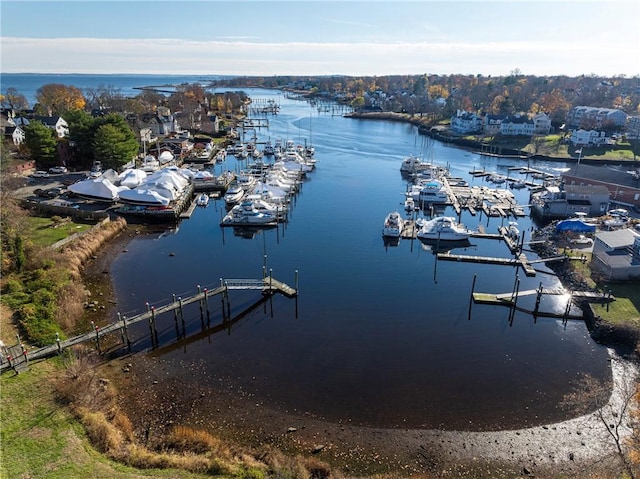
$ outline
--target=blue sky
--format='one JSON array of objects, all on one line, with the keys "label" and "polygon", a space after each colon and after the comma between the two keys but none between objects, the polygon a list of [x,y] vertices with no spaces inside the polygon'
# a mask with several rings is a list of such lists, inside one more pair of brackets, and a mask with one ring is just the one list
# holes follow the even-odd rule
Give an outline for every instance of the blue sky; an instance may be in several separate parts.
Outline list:
[{"label": "blue sky", "polygon": [[348,75],[435,74],[478,74],[505,75],[517,68],[524,74],[545,75],[640,75],[640,29],[636,26],[640,13],[640,0],[576,0],[554,1],[487,0],[357,1],[179,1],[58,1],[2,0],[0,4],[1,24],[1,70],[5,73],[147,73],[172,74],[305,75],[344,74]]}]

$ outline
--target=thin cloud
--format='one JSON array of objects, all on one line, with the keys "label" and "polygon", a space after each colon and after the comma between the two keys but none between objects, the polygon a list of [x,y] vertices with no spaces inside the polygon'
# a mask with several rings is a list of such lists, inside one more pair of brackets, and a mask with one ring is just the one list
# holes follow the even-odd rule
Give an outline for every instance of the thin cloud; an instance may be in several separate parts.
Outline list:
[{"label": "thin cloud", "polygon": [[[540,75],[578,75],[588,71],[604,75],[628,74],[635,75],[640,69],[637,61],[629,65],[629,59],[637,57],[631,45],[616,45],[616,56],[611,55],[611,45],[588,46],[578,42],[564,44],[562,49],[544,41],[496,42],[358,42],[354,43],[338,42],[281,42],[261,43],[253,41],[194,41],[175,39],[144,39],[136,40],[80,38],[3,38],[2,72],[77,73],[142,73],[187,74],[271,75],[379,75],[432,73],[445,74],[481,74],[503,75],[518,67],[524,73]],[[623,64],[628,70],[619,71]],[[593,58],[600,59],[594,65]]]}]

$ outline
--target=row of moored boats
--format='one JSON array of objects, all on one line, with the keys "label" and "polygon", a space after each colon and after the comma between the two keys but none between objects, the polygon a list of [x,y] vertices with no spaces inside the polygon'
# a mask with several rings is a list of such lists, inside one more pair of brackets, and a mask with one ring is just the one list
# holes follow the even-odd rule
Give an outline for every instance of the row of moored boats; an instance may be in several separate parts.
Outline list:
[{"label": "row of moored boats", "polygon": [[314,150],[309,148],[301,149],[292,141],[287,141],[286,146],[272,164],[259,161],[249,165],[236,176],[235,180],[228,188],[223,198],[228,211],[221,221],[222,226],[270,226],[286,220],[291,197],[298,192],[307,174],[315,168]]}]

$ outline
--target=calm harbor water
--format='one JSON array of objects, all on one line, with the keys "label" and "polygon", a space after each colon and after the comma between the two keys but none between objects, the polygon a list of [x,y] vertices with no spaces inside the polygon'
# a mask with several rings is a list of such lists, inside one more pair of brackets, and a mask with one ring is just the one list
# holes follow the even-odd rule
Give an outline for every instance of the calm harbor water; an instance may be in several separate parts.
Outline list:
[{"label": "calm harbor water", "polygon": [[[218,226],[225,209],[222,200],[211,201],[175,228],[135,238],[111,266],[120,311],[128,317],[144,309],[146,301],[155,306],[195,292],[197,285],[210,288],[219,285],[219,278],[260,278],[264,267],[276,278],[293,285],[298,270],[300,295],[297,301],[278,296],[254,309],[227,330],[206,332],[197,340],[182,341],[179,348],[161,349],[160,354],[168,374],[185,375],[185,364],[199,364],[187,379],[195,385],[223,379],[275,408],[303,411],[331,420],[385,427],[420,427],[454,429],[508,428],[550,422],[562,416],[558,405],[571,382],[584,372],[603,379],[609,376],[606,350],[592,341],[583,323],[538,319],[517,312],[511,326],[508,309],[473,304],[469,314],[469,295],[474,274],[477,278],[475,291],[495,293],[511,292],[518,272],[521,290],[556,285],[558,281],[540,264],[538,277],[528,278],[512,267],[435,261],[435,256],[418,241],[402,240],[398,246],[385,246],[380,233],[385,215],[401,208],[407,184],[398,171],[403,155],[421,154],[433,162],[450,165],[452,176],[461,176],[477,186],[485,183],[468,175],[471,170],[483,167],[506,174],[516,160],[488,158],[419,137],[415,128],[402,123],[356,120],[320,113],[305,102],[286,99],[278,91],[248,91],[253,98],[272,98],[281,104],[281,114],[269,117],[270,128],[255,131],[259,141],[279,139],[313,143],[318,162],[296,198],[288,225],[242,237]],[[506,245],[496,240],[473,239],[468,247],[453,251],[462,254],[510,257]],[[259,292],[230,292],[232,315],[238,315],[260,298]],[[462,222],[474,229],[480,224],[493,233],[504,220],[462,214]],[[174,319],[168,314],[160,323],[160,345],[175,343]],[[202,329],[198,307],[186,310],[189,331],[194,334]],[[564,311],[565,298],[544,298],[543,308]],[[149,348],[147,326],[139,324],[137,349]],[[220,323],[220,299],[211,300],[212,323]],[[531,220],[524,217],[517,222],[530,239]],[[528,204],[528,191],[514,191],[519,203]],[[215,170],[238,168],[233,158]],[[562,165],[539,163],[531,166],[549,170]],[[531,297],[518,302],[526,307]]]},{"label": "calm harbor water", "polygon": [[[551,422],[563,415],[557,404],[582,372],[605,379],[610,375],[606,350],[591,341],[584,323],[537,319],[518,313],[510,326],[508,309],[468,304],[474,274],[477,278],[475,291],[497,293],[511,291],[518,271],[510,267],[435,261],[435,256],[418,241],[402,240],[398,246],[385,246],[380,234],[386,213],[401,208],[406,184],[398,171],[403,155],[421,154],[433,162],[450,165],[451,175],[465,178],[473,185],[486,184],[467,173],[480,167],[505,174],[516,161],[482,156],[418,137],[416,129],[406,124],[348,119],[319,112],[306,103],[284,98],[278,91],[248,91],[253,98],[274,98],[282,107],[279,116],[269,116],[270,128],[256,131],[259,140],[292,139],[297,142],[310,141],[316,149],[317,168],[304,183],[286,226],[241,237],[218,226],[225,208],[221,200],[213,201],[177,226],[135,238],[111,266],[120,311],[129,317],[145,309],[145,302],[158,306],[176,296],[193,294],[198,286],[213,288],[221,278],[260,278],[264,267],[278,279],[293,285],[298,270],[300,295],[297,301],[278,296],[246,312],[260,297],[257,292],[230,292],[232,316],[247,312],[227,330],[202,330],[198,307],[185,309],[189,339],[176,344],[174,322],[170,315],[159,319],[160,348],[157,352],[168,374],[180,375],[196,385],[228,383],[274,408],[307,412],[331,420],[385,427],[418,427],[456,429],[509,428]],[[13,86],[33,104],[38,87],[48,83],[60,83],[81,88],[114,87],[127,96],[140,93],[135,87],[205,81],[210,78],[145,75],[53,75],[1,73],[2,92]],[[453,253],[510,257],[505,245],[497,241],[473,239],[470,245]],[[519,275],[522,290],[558,284],[542,265],[536,265],[540,272],[534,279]],[[493,233],[504,220],[462,214],[462,222],[474,229],[480,224]],[[148,327],[141,324],[132,331],[138,352],[149,348]],[[544,298],[542,308],[564,311],[564,297]],[[218,299],[210,301],[212,325],[220,322],[221,308]],[[519,203],[528,204],[528,191],[514,191]],[[565,165],[538,163],[531,165],[548,171]],[[518,225],[530,235],[531,221],[522,217]],[[239,167],[232,159],[221,167],[233,170]],[[526,307],[531,297],[518,301]]]}]

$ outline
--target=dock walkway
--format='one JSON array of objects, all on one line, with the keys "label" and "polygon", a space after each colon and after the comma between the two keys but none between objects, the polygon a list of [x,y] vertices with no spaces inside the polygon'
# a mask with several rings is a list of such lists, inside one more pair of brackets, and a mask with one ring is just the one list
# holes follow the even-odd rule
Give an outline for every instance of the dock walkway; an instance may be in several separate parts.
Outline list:
[{"label": "dock walkway", "polygon": [[154,331],[156,318],[163,313],[172,312],[179,313],[182,317],[182,310],[184,306],[194,303],[200,303],[202,309],[205,305],[208,313],[208,299],[213,296],[228,294],[228,290],[259,290],[264,295],[272,295],[278,293],[291,298],[297,296],[298,290],[270,276],[259,279],[234,279],[220,280],[220,286],[211,290],[198,288],[198,293],[184,298],[175,298],[167,304],[157,307],[148,307],[147,311],[129,318],[119,316],[118,320],[103,327],[95,326],[94,330],[65,340],[58,339],[55,344],[28,351],[21,343],[7,348],[9,352],[6,359],[0,365],[0,371],[11,369],[18,372],[28,369],[28,361],[49,357],[77,344],[94,341],[99,345],[100,338],[108,334],[119,332],[128,339],[128,333],[127,328],[131,325],[144,321],[149,323]]}]

